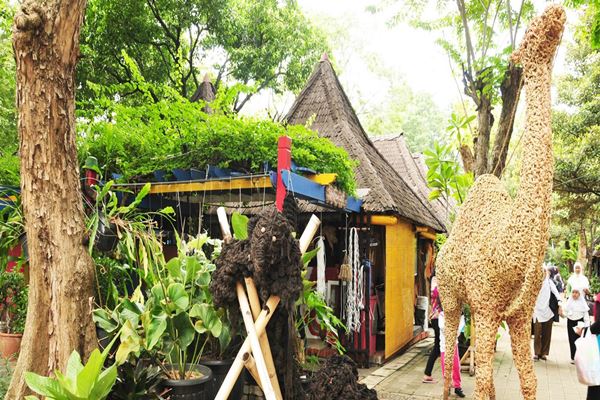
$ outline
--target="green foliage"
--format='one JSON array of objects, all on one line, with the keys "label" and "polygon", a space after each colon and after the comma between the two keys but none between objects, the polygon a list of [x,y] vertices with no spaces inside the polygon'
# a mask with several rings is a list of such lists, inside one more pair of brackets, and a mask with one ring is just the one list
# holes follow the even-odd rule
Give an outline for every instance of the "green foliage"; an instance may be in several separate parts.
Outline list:
[{"label": "green foliage", "polygon": [[[150,274],[142,273],[147,291],[140,284],[131,297],[122,299],[114,310],[98,309],[94,311],[94,321],[103,329],[110,334],[118,333],[121,342],[116,353],[117,363],[123,363],[132,357],[137,358],[144,354],[148,354],[162,363],[174,365],[175,369],[171,371],[163,364],[163,371],[175,379],[186,379],[189,374],[188,364],[197,365],[204,352],[205,346],[211,341],[219,347],[217,355],[225,353],[231,340],[231,327],[224,309],[214,309],[210,290],[211,274],[215,268],[214,261],[220,253],[220,241],[211,239],[204,234],[186,243],[181,242],[178,256],[165,263],[157,265],[157,270]],[[203,250],[206,246],[211,248],[211,255],[207,256]]]},{"label": "green foliage", "polygon": [[350,160],[347,153],[316,133],[302,126],[284,126],[275,122],[218,113],[210,115],[203,112],[200,104],[194,103],[171,93],[163,100],[136,105],[130,105],[106,99],[98,102],[95,109],[80,113],[88,122],[80,124],[79,151],[80,157],[95,156],[98,160],[104,175],[109,177],[111,173],[122,173],[127,180],[148,179],[152,171],[195,168],[202,170],[211,165],[250,172],[261,172],[265,161],[274,166],[277,162],[277,141],[280,136],[287,135],[293,139],[293,159],[300,165],[325,173],[334,173],[338,175],[337,184],[348,193],[354,193],[356,186],[354,174],[355,162]]},{"label": "green foliage", "polygon": [[15,102],[15,83],[16,71],[12,46],[12,26],[15,10],[15,6],[13,2],[4,0],[0,2],[0,185],[16,185],[19,181],[19,159],[17,155],[18,150],[17,121],[17,116]]},{"label": "green foliage", "polygon": [[591,47],[596,50],[600,49],[600,1],[596,0],[568,0],[564,3],[569,7],[580,8],[585,7],[585,11],[589,20],[589,29],[578,31],[580,38],[588,42]]},{"label": "green foliage", "polygon": [[9,333],[23,334],[27,314],[28,296],[28,288],[23,274],[19,272],[7,272],[0,269],[0,309],[2,320],[6,321],[8,325]]},{"label": "green foliage", "polygon": [[444,121],[443,113],[436,104],[430,94],[426,93],[413,91],[405,80],[389,76],[390,88],[387,97],[366,115],[365,126],[370,135],[377,135],[403,133],[412,152],[420,152],[432,146],[435,139],[442,134]]},{"label": "green foliage", "polygon": [[108,397],[108,400],[160,400],[164,399],[160,396],[163,377],[162,371],[159,366],[146,365],[142,362],[138,362],[134,365],[128,362],[119,366],[117,380]]},{"label": "green foliage", "polygon": [[11,365],[11,361],[7,359],[0,358],[0,398],[4,399],[8,390],[13,373],[13,369]]},{"label": "green foliage", "polygon": [[311,262],[309,261],[317,255],[318,247],[312,251],[305,253],[302,259],[305,268],[302,274],[303,280],[303,290],[302,295],[296,304],[297,308],[296,325],[297,330],[303,329],[303,327],[309,326],[313,321],[317,321],[321,329],[326,332],[325,341],[332,346],[341,354],[345,354],[345,349],[342,345],[339,339],[339,329],[347,331],[347,329],[339,318],[335,314],[332,308],[328,306],[324,299],[315,290],[316,283],[309,280],[305,277],[307,273],[306,266]]},{"label": "green foliage", "polygon": [[473,175],[470,173],[463,173],[460,165],[453,154],[451,145],[443,145],[435,142],[433,149],[424,152],[428,169],[427,177],[428,185],[433,189],[428,197],[432,200],[441,197],[445,199],[454,198],[459,206],[463,202],[469,189],[473,182]]},{"label": "green foliage", "polygon": [[[56,378],[44,377],[31,372],[25,372],[25,380],[30,389],[50,400],[102,400],[106,399],[117,378],[117,365],[115,364],[107,368],[103,368],[104,363],[109,354],[110,346],[102,353],[96,348],[91,354],[86,364],[82,364],[81,358],[77,351],[73,351],[68,361],[66,371],[64,374],[57,370],[54,373]],[[37,400],[38,398],[34,396],[27,396],[25,400]]]},{"label": "green foliage", "polygon": [[240,240],[244,240],[248,238],[248,227],[249,219],[248,217],[237,212],[234,212],[231,217],[233,230],[235,239]]},{"label": "green foliage", "polygon": [[[7,196],[16,195],[16,201],[11,203],[4,204],[5,206],[0,212],[0,265],[6,265],[9,260],[8,252],[17,245],[25,233],[25,228],[24,219],[20,197],[14,191],[11,190],[7,191],[0,191],[0,198]],[[19,267],[24,262],[23,255],[16,260]]]},{"label": "green foliage", "polygon": [[[121,52],[125,50],[140,67],[140,71],[149,82],[168,85],[186,98],[190,98],[197,88],[204,73],[208,71],[216,78],[216,88],[238,84],[253,85],[253,90],[235,99],[234,111],[239,111],[251,96],[265,89],[270,89],[277,93],[288,90],[297,91],[304,83],[314,63],[327,47],[325,38],[303,15],[297,3],[292,1],[257,0],[132,0],[125,2],[114,0],[90,0],[88,4],[81,40],[82,58],[79,64],[77,77],[82,88],[81,98],[94,98],[94,93],[89,82],[107,85],[131,82],[133,77],[127,67]],[[136,87],[121,94],[131,101],[138,101],[140,92]]]}]

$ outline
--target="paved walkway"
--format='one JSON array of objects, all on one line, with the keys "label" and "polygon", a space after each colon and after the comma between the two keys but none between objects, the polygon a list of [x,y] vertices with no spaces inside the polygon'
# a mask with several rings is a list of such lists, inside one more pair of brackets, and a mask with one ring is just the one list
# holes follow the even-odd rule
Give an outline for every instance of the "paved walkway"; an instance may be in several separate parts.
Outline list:
[{"label": "paved walkway", "polygon": [[[428,339],[419,343],[401,356],[391,361],[379,369],[373,370],[362,381],[370,387],[375,387],[381,400],[412,400],[440,399],[442,394],[441,383],[435,384],[422,384],[421,380],[429,351],[433,343],[433,339]],[[570,357],[567,336],[566,320],[561,319],[560,323],[554,323],[551,351],[548,360],[535,362],[535,367],[538,380],[538,400],[574,400],[585,399],[587,388],[577,382],[575,366],[570,364]],[[495,372],[494,379],[496,390],[497,400],[513,400],[522,399],[519,382],[518,373],[513,363],[511,350],[509,333],[501,329],[502,336],[499,340],[495,357]],[[463,372],[462,377],[463,388],[468,400],[472,398],[474,390],[475,378],[469,376],[467,372]],[[436,380],[441,381],[441,371],[438,360],[432,374]]]}]

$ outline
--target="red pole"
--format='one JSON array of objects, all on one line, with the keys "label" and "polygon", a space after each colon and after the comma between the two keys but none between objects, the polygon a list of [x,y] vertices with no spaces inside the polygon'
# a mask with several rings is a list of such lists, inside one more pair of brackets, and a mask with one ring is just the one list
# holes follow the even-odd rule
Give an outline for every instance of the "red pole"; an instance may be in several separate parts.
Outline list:
[{"label": "red pole", "polygon": [[283,211],[284,200],[287,194],[285,184],[284,186],[282,175],[282,170],[286,170],[290,171],[291,167],[291,147],[292,141],[290,137],[284,136],[280,136],[278,142],[278,152],[277,175],[276,200],[276,206],[279,211]]}]

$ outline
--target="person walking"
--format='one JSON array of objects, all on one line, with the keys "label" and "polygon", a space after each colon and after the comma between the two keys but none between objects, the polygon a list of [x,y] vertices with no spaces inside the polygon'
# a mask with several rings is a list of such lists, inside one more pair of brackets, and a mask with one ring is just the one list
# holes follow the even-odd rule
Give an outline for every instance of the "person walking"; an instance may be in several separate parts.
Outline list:
[{"label": "person walking", "polygon": [[[600,386],[588,386],[587,395],[586,400],[596,400],[600,399]],[[600,335],[600,319],[596,313],[595,316],[595,321],[589,328],[591,333],[596,335]],[[584,328],[576,328],[577,333],[580,337],[584,332]],[[598,306],[600,305],[598,301],[596,301],[595,306]],[[594,309],[600,311],[597,307]]]},{"label": "person walking", "polygon": [[442,311],[442,308],[437,283],[437,279],[434,275],[431,280],[431,312],[429,316],[430,320],[430,325],[434,331],[434,346],[429,355],[424,373],[422,383],[436,383],[432,377],[432,373],[435,362],[440,356],[440,343],[439,316]]},{"label": "person walking", "polygon": [[[453,335],[450,331],[450,341],[454,336],[455,346],[453,362],[453,368],[451,372],[452,385],[456,396],[462,398],[466,397],[462,389],[461,380],[461,374],[460,357],[458,349],[458,337],[460,333],[464,328],[465,324],[465,320],[463,316],[461,316],[458,332]],[[442,370],[442,376],[445,377],[445,325],[444,314],[442,310],[439,315],[440,347],[441,349],[440,358]]]},{"label": "person walking", "polygon": [[589,293],[590,284],[588,279],[583,272],[581,263],[579,261],[574,264],[574,272],[570,276],[567,281],[567,297],[570,297],[572,289],[576,287],[581,288],[583,291],[582,295],[584,296]]},{"label": "person walking", "polygon": [[563,280],[559,270],[557,267],[553,267],[551,274],[551,278],[554,282],[556,286],[559,293],[563,294],[565,290],[565,285],[564,280]]},{"label": "person walking", "polygon": [[533,359],[537,361],[538,359],[546,360],[549,354],[551,341],[553,320],[555,315],[550,307],[551,293],[558,299],[560,296],[553,281],[550,278],[550,271],[544,267],[546,275],[536,301],[533,317],[534,329],[534,354]]},{"label": "person walking", "polygon": [[590,319],[589,316],[589,307],[583,296],[583,289],[576,287],[571,291],[571,296],[568,300],[563,310],[563,314],[567,319],[567,326],[570,349],[571,364],[574,364],[574,360],[576,349],[575,342],[579,337],[574,328],[578,326],[581,321],[585,327],[589,326]]}]

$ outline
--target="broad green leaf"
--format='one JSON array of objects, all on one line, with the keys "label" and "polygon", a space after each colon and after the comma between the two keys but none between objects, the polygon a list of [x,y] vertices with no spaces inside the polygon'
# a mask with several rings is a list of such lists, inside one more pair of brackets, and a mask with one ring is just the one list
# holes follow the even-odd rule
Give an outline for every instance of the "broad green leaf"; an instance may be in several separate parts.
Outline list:
[{"label": "broad green leaf", "polygon": [[172,318],[173,329],[174,327],[177,337],[173,338],[178,342],[181,349],[184,350],[193,342],[195,335],[195,329],[187,313],[181,313]]},{"label": "broad green leaf", "polygon": [[104,399],[107,397],[116,381],[117,377],[117,371],[116,364],[114,364],[102,372],[96,381],[94,386],[90,394],[90,400],[100,399]]},{"label": "broad green leaf", "polygon": [[231,342],[232,339],[231,334],[231,327],[226,323],[222,325],[222,328],[221,333],[218,337],[221,352],[224,352],[227,348]]},{"label": "broad green leaf", "polygon": [[428,197],[429,200],[431,201],[436,199],[440,197],[441,196],[441,192],[437,189],[435,189],[431,191]]},{"label": "broad green leaf", "polygon": [[118,328],[118,324],[114,321],[107,311],[103,309],[95,309],[93,312],[93,320],[100,328],[104,330],[108,333],[112,333]]},{"label": "broad green leaf", "polygon": [[67,399],[65,391],[61,388],[59,384],[56,380],[46,377],[41,376],[31,372],[25,372],[25,380],[29,388],[38,394],[48,397],[56,399]]},{"label": "broad green leaf", "polygon": [[141,348],[141,339],[137,332],[132,328],[131,324],[128,320],[123,327],[121,333],[121,343],[118,348],[115,357],[117,364],[120,365],[127,361],[130,354],[138,354]]},{"label": "broad green leaf", "polygon": [[146,349],[151,351],[154,347],[160,340],[167,327],[167,318],[166,314],[162,313],[157,315],[151,313],[149,326],[145,327],[146,333]]},{"label": "broad green leaf", "polygon": [[101,371],[103,366],[104,360],[101,353],[97,348],[91,354],[86,364],[83,368],[79,373],[77,377],[77,393],[85,398],[89,395],[94,384]]},{"label": "broad green leaf", "polygon": [[66,378],[74,382],[81,371],[82,371],[83,367],[79,353],[77,351],[73,351],[70,356],[67,363],[66,374]]},{"label": "broad green leaf", "polygon": [[310,262],[317,254],[319,250],[319,249],[317,246],[316,248],[312,250],[305,253],[302,257],[302,262],[304,266],[307,266]]},{"label": "broad green leaf", "polygon": [[182,311],[187,309],[189,304],[189,297],[187,293],[183,284],[179,283],[174,283],[168,286],[167,293],[168,299],[173,303],[178,310]]},{"label": "broad green leaf", "polygon": [[170,275],[177,278],[181,278],[182,274],[181,267],[181,262],[179,258],[175,257],[170,260],[169,261],[166,265],[166,269],[168,270]]},{"label": "broad green leaf", "polygon": [[232,222],[232,226],[235,238],[239,240],[244,240],[248,238],[248,225],[249,219],[248,217],[237,212],[234,212],[231,218]]}]

